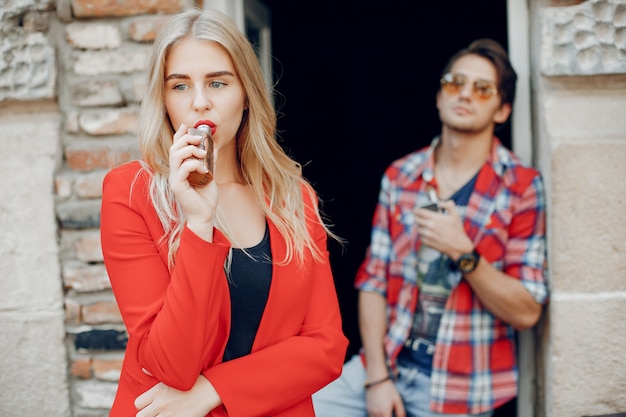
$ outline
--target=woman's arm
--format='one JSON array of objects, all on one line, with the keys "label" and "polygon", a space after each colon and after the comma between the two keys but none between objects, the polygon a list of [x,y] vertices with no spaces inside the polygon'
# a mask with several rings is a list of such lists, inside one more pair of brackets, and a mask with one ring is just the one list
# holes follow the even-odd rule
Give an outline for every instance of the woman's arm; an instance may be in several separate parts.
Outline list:
[{"label": "woman's arm", "polygon": [[228,289],[223,267],[229,249],[225,239],[216,232],[215,243],[211,244],[200,238],[188,229],[183,230],[174,270],[170,273],[167,266],[167,241],[160,241],[163,230],[147,195],[148,175],[136,165],[111,171],[104,180],[101,214],[101,239],[105,263],[116,299],[130,337],[126,353],[131,359],[128,363],[128,371],[138,379],[144,378],[140,368],[145,368],[158,380],[172,387],[183,390],[192,388],[206,361],[219,360],[227,339],[229,307]]}]

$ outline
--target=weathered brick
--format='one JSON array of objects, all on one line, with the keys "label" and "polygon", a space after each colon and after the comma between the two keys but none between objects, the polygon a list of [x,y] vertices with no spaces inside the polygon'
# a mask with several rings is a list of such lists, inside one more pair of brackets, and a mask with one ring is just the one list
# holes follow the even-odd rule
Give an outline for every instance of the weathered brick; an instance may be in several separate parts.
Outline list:
[{"label": "weathered brick", "polygon": [[68,110],[65,115],[65,128],[66,132],[71,133],[79,133],[78,118],[79,112],[77,111],[72,110]]},{"label": "weathered brick", "polygon": [[130,161],[132,156],[129,149],[119,149],[114,145],[108,146],[105,144],[83,143],[73,143],[67,146],[65,150],[65,157],[68,168],[78,171],[92,171],[96,169],[109,169],[119,164]]},{"label": "weathered brick", "polygon": [[128,28],[128,35],[133,41],[140,42],[152,42],[155,38],[157,34],[170,17],[171,16],[140,16],[142,17],[133,18]]},{"label": "weathered brick", "polygon": [[75,261],[64,261],[62,271],[63,283],[66,288],[70,288],[77,292],[90,292],[103,290],[111,288],[110,283],[106,269],[103,264],[98,264],[90,265]]},{"label": "weathered brick", "polygon": [[75,345],[76,349],[115,350],[121,350],[125,349],[127,343],[128,337],[125,331],[110,329],[92,329],[75,334]]},{"label": "weathered brick", "polygon": [[75,105],[82,107],[111,106],[118,106],[123,104],[123,97],[117,82],[109,80],[95,80],[81,81],[73,84],[70,79],[71,96]]},{"label": "weathered brick", "polygon": [[114,400],[117,388],[117,384],[115,383],[104,381],[91,380],[85,381],[77,381],[75,385],[75,389],[77,396],[77,405],[86,409],[98,409],[111,408]]},{"label": "weathered brick", "polygon": [[118,27],[112,24],[96,23],[72,23],[66,26],[66,39],[68,44],[76,48],[85,49],[115,49],[120,47],[122,43],[121,36]]},{"label": "weathered brick", "polygon": [[74,179],[73,177],[66,175],[60,175],[55,178],[55,192],[57,196],[64,198],[70,197],[72,194]]},{"label": "weathered brick", "polygon": [[92,231],[90,230],[80,234],[80,235],[74,242],[74,246],[76,258],[80,261],[87,262],[102,262],[103,258],[100,240],[100,235],[99,231]]},{"label": "weathered brick", "polygon": [[73,70],[76,74],[82,75],[125,74],[130,74],[136,72],[144,71],[147,67],[149,59],[150,47],[142,45],[135,44],[131,47],[127,48],[123,47],[114,51],[106,50],[77,52]]},{"label": "weathered brick", "polygon": [[124,99],[127,103],[135,103],[139,104],[143,99],[145,92],[147,88],[147,75],[143,73],[142,74],[136,75],[131,78],[127,77],[123,79],[120,83],[122,92]]},{"label": "weathered brick", "polygon": [[70,374],[75,377],[82,379],[90,379],[92,376],[92,358],[76,358],[72,360],[70,370]]},{"label": "weathered brick", "polygon": [[57,215],[62,227],[73,229],[82,229],[95,228],[99,227],[100,217],[100,201],[79,201],[77,202],[70,202],[62,203],[57,206]]},{"label": "weathered brick", "polygon": [[81,307],[80,303],[72,299],[66,298],[64,303],[65,309],[65,318],[66,324],[77,325],[81,323]]},{"label": "weathered brick", "polygon": [[91,173],[79,175],[75,181],[75,189],[76,193],[79,197],[86,198],[97,198],[101,197],[102,193],[102,185],[103,179],[107,171],[96,171]]},{"label": "weathered brick", "polygon": [[127,16],[140,14],[173,13],[182,10],[184,6],[189,5],[190,2],[185,0],[108,0],[104,1],[88,0],[72,0],[72,9],[76,17],[96,17],[119,16]]},{"label": "weathered brick", "polygon": [[98,380],[115,382],[119,381],[122,365],[123,359],[100,359],[94,358],[93,363],[93,369],[94,375]]},{"label": "weathered brick", "polygon": [[79,125],[82,130],[92,135],[112,135],[128,133],[135,133],[137,129],[138,119],[138,108],[121,108],[119,109],[109,109],[87,110],[83,112],[79,115]]},{"label": "weathered brick", "polygon": [[81,312],[82,316],[82,321],[87,324],[121,323],[123,322],[120,313],[114,298],[109,301],[104,301],[92,304],[82,306]]}]

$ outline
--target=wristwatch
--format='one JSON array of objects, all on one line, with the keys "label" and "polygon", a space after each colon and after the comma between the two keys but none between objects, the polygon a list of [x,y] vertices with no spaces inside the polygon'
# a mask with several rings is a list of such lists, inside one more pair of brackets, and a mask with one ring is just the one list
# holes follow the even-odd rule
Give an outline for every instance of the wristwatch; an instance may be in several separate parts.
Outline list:
[{"label": "wristwatch", "polygon": [[472,252],[462,254],[455,263],[456,269],[457,269],[464,274],[470,273],[476,269],[480,259],[480,255],[475,248]]}]

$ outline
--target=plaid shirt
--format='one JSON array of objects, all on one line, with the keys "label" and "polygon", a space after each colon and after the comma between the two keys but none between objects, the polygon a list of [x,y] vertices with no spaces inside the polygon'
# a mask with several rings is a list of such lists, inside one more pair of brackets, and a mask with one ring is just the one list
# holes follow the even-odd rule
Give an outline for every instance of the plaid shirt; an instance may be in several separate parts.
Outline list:
[{"label": "plaid shirt", "polygon": [[[497,318],[482,305],[459,271],[446,304],[438,331],[431,378],[431,409],[440,413],[473,414],[493,410],[517,395],[517,372],[514,328]],[[518,158],[494,138],[490,158],[481,169],[467,207],[464,222],[465,230],[483,258],[508,275],[517,278],[539,303],[545,304],[548,299],[548,287],[545,274],[546,251],[545,246],[545,206],[541,176],[535,169],[522,166]],[[430,146],[401,158],[390,165],[382,179],[378,203],[374,215],[370,246],[356,277],[355,286],[358,290],[378,293],[387,298],[388,327],[384,342],[390,368],[395,369],[397,356],[409,334],[418,296],[417,275],[417,257],[420,241],[413,219],[412,209],[428,202],[427,187],[436,187],[434,176],[434,150],[439,140],[435,138]]]}]

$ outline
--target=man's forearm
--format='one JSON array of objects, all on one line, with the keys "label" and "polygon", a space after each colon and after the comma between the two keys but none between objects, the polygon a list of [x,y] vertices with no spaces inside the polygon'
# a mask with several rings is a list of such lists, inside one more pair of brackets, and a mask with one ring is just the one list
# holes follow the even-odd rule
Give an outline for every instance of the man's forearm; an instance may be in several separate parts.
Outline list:
[{"label": "man's forearm", "polygon": [[387,327],[386,304],[386,299],[377,293],[360,291],[359,296],[359,324],[361,339],[364,348],[368,378],[368,381],[378,380],[383,378],[388,375],[388,370],[386,362],[386,357],[384,349],[384,339]]}]

